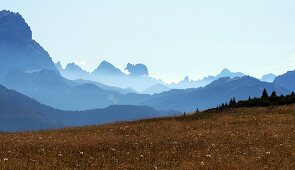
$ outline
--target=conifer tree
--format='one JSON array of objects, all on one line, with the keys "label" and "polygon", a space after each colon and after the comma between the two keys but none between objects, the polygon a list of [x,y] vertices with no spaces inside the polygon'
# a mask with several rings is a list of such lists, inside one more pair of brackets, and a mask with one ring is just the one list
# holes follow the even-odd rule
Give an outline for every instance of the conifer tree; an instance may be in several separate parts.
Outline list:
[{"label": "conifer tree", "polygon": [[264,99],[269,97],[267,92],[265,88],[262,93],[261,99],[262,97]]},{"label": "conifer tree", "polygon": [[273,91],[271,95],[271,97],[277,97],[277,95],[275,91]]}]

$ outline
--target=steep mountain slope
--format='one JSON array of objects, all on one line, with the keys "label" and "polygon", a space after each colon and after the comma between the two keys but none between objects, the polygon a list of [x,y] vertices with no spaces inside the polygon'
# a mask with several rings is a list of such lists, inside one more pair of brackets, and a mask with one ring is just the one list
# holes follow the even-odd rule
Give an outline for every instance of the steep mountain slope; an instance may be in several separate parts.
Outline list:
[{"label": "steep mountain slope", "polygon": [[292,91],[295,91],[295,71],[288,71],[288,72],[275,78],[274,83],[288,89]]},{"label": "steep mountain slope", "polygon": [[172,109],[180,111],[193,111],[197,109],[206,109],[214,107],[223,102],[227,102],[234,97],[238,100],[242,99],[246,99],[250,96],[252,97],[256,97],[260,96],[263,89],[266,88],[270,92],[275,91],[279,94],[285,94],[289,92],[289,91],[274,84],[265,82],[262,82],[257,79],[247,76],[239,78],[221,78],[202,88],[195,89],[173,90],[159,94],[153,96],[144,103],[144,104],[160,109]]},{"label": "steep mountain slope", "polygon": [[26,71],[33,71],[43,69],[49,69],[54,71],[58,73],[58,71],[55,66],[52,60],[47,53],[37,42],[32,39],[32,31],[28,25],[19,13],[15,13],[8,11],[4,10],[0,12],[0,60],[1,58],[0,67],[0,81],[11,69],[20,69]]}]

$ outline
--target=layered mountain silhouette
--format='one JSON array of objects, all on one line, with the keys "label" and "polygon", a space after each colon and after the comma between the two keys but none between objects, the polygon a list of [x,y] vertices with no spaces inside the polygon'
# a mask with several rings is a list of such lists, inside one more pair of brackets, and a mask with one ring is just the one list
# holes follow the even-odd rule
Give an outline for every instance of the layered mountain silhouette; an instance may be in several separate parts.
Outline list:
[{"label": "layered mountain silhouette", "polygon": [[227,77],[221,78],[204,87],[199,88],[195,89],[183,89],[173,90],[154,95],[143,104],[160,109],[172,109],[180,111],[193,111],[197,109],[201,109],[202,110],[214,107],[223,102],[228,102],[231,98],[235,97],[237,100],[248,99],[249,96],[254,97],[260,97],[262,91],[265,87],[269,92],[275,91],[279,94],[286,94],[290,92],[290,91],[272,83],[262,82],[258,79],[247,76],[232,78]]},{"label": "layered mountain silhouette", "polygon": [[57,128],[73,126],[80,126],[100,124],[113,122],[120,121],[135,120],[139,119],[155,117],[178,114],[174,111],[159,111],[147,106],[138,106],[122,105],[110,106],[104,109],[98,109],[83,111],[64,111],[52,108],[42,104],[28,97],[13,90],[10,90],[0,85],[0,131],[19,131],[36,130]]},{"label": "layered mountain silhouette", "polygon": [[63,69],[60,63],[61,62],[58,62],[55,64],[57,68],[62,76],[68,78],[64,80],[72,87],[79,85],[86,84],[93,84],[105,90],[110,90],[124,94],[131,93],[137,93],[136,91],[130,88],[125,88],[125,89],[113,86],[105,85],[105,84],[94,81],[91,80],[91,74],[88,72],[82,69],[81,67],[74,63],[71,63],[67,64],[65,69]]},{"label": "layered mountain silhouette", "polygon": [[73,87],[76,86],[84,84],[93,84],[101,88],[101,89],[117,92],[123,94],[133,93],[137,93],[138,92],[133,89],[129,88],[125,88],[125,89],[113,86],[109,86],[101,83],[89,80],[80,79],[76,80],[70,80],[70,81],[66,79],[65,79],[67,83]]},{"label": "layered mountain silhouette", "polygon": [[32,130],[63,127],[62,123],[49,116],[53,112],[54,114],[55,110],[45,106],[13,90],[9,90],[3,86],[0,85],[0,131],[9,131]]},{"label": "layered mountain silhouette", "polygon": [[11,70],[16,69],[20,69],[24,71],[30,72],[43,69],[49,69],[54,71],[58,74],[58,71],[49,55],[37,42],[32,39],[32,31],[28,25],[19,13],[15,13],[5,10],[0,11],[0,55],[1,59],[0,66],[0,80]]},{"label": "layered mountain silhouette", "polygon": [[[67,80],[65,79],[55,72],[51,70],[41,70],[37,72],[28,73],[18,69],[9,72],[2,82],[6,87],[16,90],[42,103],[59,109],[70,110],[83,110],[99,108],[103,108],[111,105],[118,104],[118,100],[125,100],[125,95],[115,91],[103,89],[96,85],[91,83],[84,82],[80,83],[75,81]],[[126,102],[133,100],[131,97],[130,99],[126,99]]]},{"label": "layered mountain silhouette", "polygon": [[181,89],[194,88],[203,87],[220,78],[225,77],[230,77],[230,78],[246,76],[243,73],[239,72],[232,72],[228,69],[224,68],[220,73],[215,76],[209,76],[202,78],[204,79],[193,81],[195,80],[190,80],[188,76],[184,78],[185,79],[181,81],[178,83],[174,83],[167,85],[172,89]]},{"label": "layered mountain silhouette", "polygon": [[[201,80],[194,81],[186,77],[181,83],[166,85],[161,81],[149,76],[147,67],[142,64],[132,64],[128,63],[126,69],[130,73],[125,73],[107,61],[103,61],[92,73],[88,73],[77,65],[73,63],[68,64],[64,70],[59,63],[54,64],[46,51],[36,42],[32,38],[32,33],[25,21],[19,14],[8,11],[0,11],[0,17],[0,56],[1,60],[0,65],[0,82],[8,88],[15,90],[41,103],[58,109],[69,110],[85,110],[109,107],[112,105],[135,105],[140,106],[144,105],[161,110],[165,110],[192,111],[196,109],[206,109],[227,101],[234,96],[237,100],[261,95],[262,89],[266,88],[269,92],[274,90],[279,94],[286,93],[295,88],[293,83],[294,72],[290,72],[276,78],[274,83],[261,82],[260,80],[247,76],[239,72],[234,73],[225,68],[221,73],[215,76],[208,76]],[[148,94],[137,94],[130,87],[140,92],[144,92]],[[89,76],[89,80],[83,80],[84,76]],[[61,77],[61,74],[67,78]]]},{"label": "layered mountain silhouette", "polygon": [[268,74],[264,75],[263,75],[261,79],[261,81],[268,82],[272,83],[276,77],[277,76],[271,73]]},{"label": "layered mountain silhouette", "polygon": [[84,70],[79,66],[74,63],[71,63],[67,64],[65,69],[63,69],[60,63],[61,62],[59,62],[55,64],[59,71],[62,76],[67,78],[68,79],[72,80],[81,79],[90,79],[90,73]]},{"label": "layered mountain silhouette", "polygon": [[140,92],[144,91],[145,89],[160,83],[161,84],[163,84],[163,82],[154,78],[148,76],[148,71],[146,66],[142,64],[137,64],[135,65],[128,63],[126,68],[129,73],[129,74],[124,73],[119,69],[110,63],[106,61],[103,61],[96,70],[94,70],[91,74],[91,80],[94,81],[100,82],[108,85],[120,87],[126,89],[126,88],[130,88]]},{"label": "layered mountain silhouette", "polygon": [[143,64],[132,64],[128,63],[125,69],[128,73],[126,74],[109,62],[103,60],[99,65],[94,71],[90,73],[84,70],[80,67],[74,63],[68,64],[64,70],[60,63],[56,63],[56,66],[60,72],[62,76],[68,79],[73,80],[77,80],[82,79],[94,82],[99,82],[99,83],[114,87],[118,87],[122,89],[131,89],[128,91],[137,92],[141,92],[148,88],[157,84],[165,84],[160,80],[158,80],[149,76],[148,72],[148,68]]},{"label": "layered mountain silhouette", "polygon": [[288,71],[288,72],[275,78],[274,83],[285,88],[290,90],[291,91],[295,91],[295,71]]},{"label": "layered mountain silhouette", "polygon": [[171,90],[171,89],[166,86],[167,85],[161,84],[157,84],[153,86],[148,88],[141,92],[144,94],[153,94],[160,93]]}]

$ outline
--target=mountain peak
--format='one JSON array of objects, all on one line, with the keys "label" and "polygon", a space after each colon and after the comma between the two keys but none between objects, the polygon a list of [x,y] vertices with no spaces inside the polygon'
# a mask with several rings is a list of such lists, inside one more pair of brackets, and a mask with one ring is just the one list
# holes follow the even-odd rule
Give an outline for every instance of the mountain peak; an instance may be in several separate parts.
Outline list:
[{"label": "mountain peak", "polygon": [[96,69],[91,73],[96,74],[104,74],[115,75],[119,75],[123,74],[120,70],[110,63],[104,60],[103,60],[97,68],[98,69]]},{"label": "mountain peak", "polygon": [[229,69],[225,68],[221,71],[221,74],[228,74],[232,73]]},{"label": "mountain peak", "polygon": [[0,79],[4,77],[9,71],[16,68],[20,69],[24,71],[32,71],[44,69],[50,69],[58,72],[58,71],[47,51],[44,50],[37,42],[32,39],[32,32],[29,26],[20,14],[5,10],[0,11],[0,51],[1,57],[0,55],[1,60],[0,65]]},{"label": "mountain peak", "polygon": [[18,13],[15,13],[7,10],[4,10],[0,11],[0,41],[2,41],[12,43],[18,43],[16,44],[30,42],[32,39],[32,32],[29,26],[25,21],[22,16]]},{"label": "mountain peak", "polygon": [[99,64],[102,65],[112,65],[113,66],[111,63],[105,60],[104,60]]},{"label": "mountain peak", "polygon": [[81,69],[78,65],[73,62],[66,65],[66,70],[78,70],[76,69],[80,70]]},{"label": "mountain peak", "polygon": [[268,74],[264,75],[263,75],[261,79],[261,81],[269,82],[273,82],[276,77],[277,76],[271,73]]},{"label": "mountain peak", "polygon": [[245,76],[243,73],[239,72],[233,72],[226,68],[224,68],[221,72],[221,73],[217,75],[217,78],[224,77],[228,77],[232,78],[237,77],[241,77]]},{"label": "mountain peak", "polygon": [[183,81],[184,82],[190,82],[190,80],[188,76],[186,76]]},{"label": "mountain peak", "polygon": [[55,62],[55,65],[60,72],[63,70],[62,66],[59,60],[56,64]]},{"label": "mountain peak", "polygon": [[149,75],[148,70],[148,69],[145,65],[140,63],[138,64],[134,64],[128,63],[126,68],[124,69],[127,70],[131,75],[140,76],[147,76]]}]

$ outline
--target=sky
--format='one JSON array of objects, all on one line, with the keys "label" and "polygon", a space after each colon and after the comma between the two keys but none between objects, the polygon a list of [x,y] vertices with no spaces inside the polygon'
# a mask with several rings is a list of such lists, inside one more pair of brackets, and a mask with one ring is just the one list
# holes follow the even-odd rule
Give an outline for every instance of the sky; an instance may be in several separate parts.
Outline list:
[{"label": "sky", "polygon": [[91,0],[29,0],[25,1],[15,0],[0,0],[0,10],[5,9],[20,13],[33,30],[33,38],[47,50],[55,62],[60,61],[63,66],[73,61],[88,71],[94,70],[102,60],[107,60],[123,71],[128,63],[144,63],[149,69],[150,75],[168,82],[176,82],[187,76],[195,80],[208,75],[215,75],[225,68],[235,71],[240,71],[246,74],[258,77],[268,73],[281,74],[289,70],[295,70],[295,0],[289,0],[205,0]]}]

